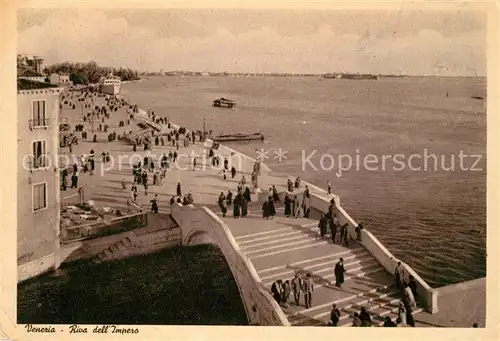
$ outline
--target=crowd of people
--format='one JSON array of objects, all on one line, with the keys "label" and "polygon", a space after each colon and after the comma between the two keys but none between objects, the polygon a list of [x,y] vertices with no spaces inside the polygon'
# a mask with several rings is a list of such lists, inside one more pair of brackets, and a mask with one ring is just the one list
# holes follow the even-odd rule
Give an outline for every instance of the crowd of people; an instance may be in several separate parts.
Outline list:
[{"label": "crowd of people", "polygon": [[[307,273],[304,278],[300,273],[296,273],[292,280],[279,279],[272,283],[271,288],[271,294],[278,304],[288,309],[290,298],[293,294],[293,301],[296,306],[301,306],[301,297],[304,296],[304,307],[309,310],[312,306],[314,287],[311,273]],[[399,302],[396,321],[387,316],[384,319],[383,327],[398,327],[415,326],[415,321],[413,317],[413,312],[417,307],[417,301],[418,297],[417,288],[417,284],[413,276],[409,276],[408,282],[404,282],[404,271],[400,262],[394,273],[395,275],[396,287],[401,290],[402,301]],[[372,317],[365,307],[361,307],[359,312],[354,312],[354,314],[346,313],[352,317],[352,326],[359,327],[368,327],[373,325]],[[344,281],[345,268],[343,258],[340,258],[335,265],[333,270],[335,277],[334,285],[340,288]],[[341,311],[336,304],[333,304],[328,325],[336,327],[342,318]]]}]

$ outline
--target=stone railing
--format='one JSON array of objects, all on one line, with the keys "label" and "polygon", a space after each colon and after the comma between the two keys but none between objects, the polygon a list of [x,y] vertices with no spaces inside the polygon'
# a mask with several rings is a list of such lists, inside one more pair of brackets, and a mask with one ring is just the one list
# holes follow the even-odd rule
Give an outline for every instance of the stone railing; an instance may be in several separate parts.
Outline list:
[{"label": "stone railing", "polygon": [[67,243],[77,241],[96,238],[109,235],[116,234],[146,226],[147,226],[147,213],[138,213],[114,218],[108,220],[62,228],[61,235],[63,243]]},{"label": "stone railing", "polygon": [[182,229],[182,245],[210,244],[217,245],[224,255],[239,289],[240,294],[247,314],[248,321],[252,325],[289,326],[290,324],[282,310],[270,294],[264,287],[252,263],[241,253],[237,244],[228,227],[219,217],[206,207],[196,208],[192,205],[183,206],[177,203],[172,206],[172,217]]}]

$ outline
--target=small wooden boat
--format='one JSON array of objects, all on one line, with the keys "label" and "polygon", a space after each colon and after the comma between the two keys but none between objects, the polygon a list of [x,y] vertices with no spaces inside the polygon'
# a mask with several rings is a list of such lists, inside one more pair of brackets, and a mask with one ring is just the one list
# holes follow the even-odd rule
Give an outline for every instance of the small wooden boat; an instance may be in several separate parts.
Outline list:
[{"label": "small wooden boat", "polygon": [[214,100],[213,105],[215,107],[223,107],[232,108],[236,106],[236,102],[232,100],[224,98],[221,98]]},{"label": "small wooden boat", "polygon": [[255,141],[257,140],[264,141],[264,136],[262,133],[246,134],[239,133],[235,134],[222,134],[218,136],[212,138],[213,141],[218,142],[226,142],[245,141]]}]

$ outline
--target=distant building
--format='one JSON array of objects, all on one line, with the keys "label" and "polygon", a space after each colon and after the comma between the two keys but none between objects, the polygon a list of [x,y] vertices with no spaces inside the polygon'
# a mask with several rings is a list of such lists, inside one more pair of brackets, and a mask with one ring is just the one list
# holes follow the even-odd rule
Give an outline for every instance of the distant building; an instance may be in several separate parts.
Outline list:
[{"label": "distant building", "polygon": [[69,75],[65,74],[52,73],[49,78],[51,84],[57,85],[61,85],[62,86],[71,84],[70,80]]},{"label": "distant building", "polygon": [[18,66],[27,66],[32,68],[36,73],[43,74],[44,66],[44,59],[40,57],[35,55],[19,54],[17,56],[17,62]]},{"label": "distant building", "polygon": [[59,263],[58,257],[60,246],[60,178],[58,166],[55,162],[59,147],[59,110],[60,100],[58,87],[47,83],[38,82],[18,77],[17,88],[18,142],[17,146],[18,156],[18,181],[17,190],[18,194],[17,213],[18,217],[17,234],[17,251],[18,281],[22,281],[57,267]]}]

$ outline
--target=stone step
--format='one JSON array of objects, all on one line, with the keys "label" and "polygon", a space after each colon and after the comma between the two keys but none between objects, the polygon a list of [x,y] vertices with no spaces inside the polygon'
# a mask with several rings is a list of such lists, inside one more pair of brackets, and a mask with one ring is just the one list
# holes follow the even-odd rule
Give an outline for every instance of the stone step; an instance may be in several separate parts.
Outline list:
[{"label": "stone step", "polygon": [[[378,316],[374,313],[370,313],[370,314],[372,318],[372,326],[381,327],[383,327],[385,317],[389,317],[395,323],[398,317],[397,311],[397,307],[396,309],[391,309],[388,313],[386,309],[385,311],[384,309],[383,316]],[[352,318],[350,321],[348,320],[344,323],[343,324],[339,324],[339,326],[344,327],[351,327],[352,325]],[[424,310],[420,308],[416,308],[412,313],[413,317],[414,316]]]},{"label": "stone step", "polygon": [[263,280],[273,277],[277,273],[283,274],[294,272],[293,269],[297,267],[305,269],[315,268],[320,264],[325,264],[323,263],[331,264],[337,261],[342,256],[345,262],[353,259],[357,259],[365,256],[370,255],[364,248],[359,248],[357,249],[345,249],[338,252],[329,254],[322,256],[311,258],[305,259],[301,261],[296,262],[270,268],[262,269],[258,271],[259,277]]},{"label": "stone step", "polygon": [[[288,315],[289,320],[292,325],[308,325],[308,322],[315,320],[320,320],[324,322],[328,321],[333,304],[336,304],[339,309],[352,306],[356,302],[361,302],[366,301],[367,303],[370,299],[381,298],[389,296],[393,292],[383,292],[390,289],[392,285],[386,285],[378,288],[365,288],[365,291],[361,291],[357,293],[349,294],[338,299],[314,305],[314,306],[308,309],[302,309]],[[313,296],[314,301],[315,296]]]},{"label": "stone step", "polygon": [[[261,280],[267,282],[272,280],[276,280],[283,276],[293,276],[297,273],[305,273],[310,272],[316,274],[328,272],[333,273],[334,268],[335,264],[338,260],[338,258],[334,258],[327,261],[314,264],[301,268],[299,267],[292,269],[272,274],[261,278]],[[360,266],[368,267],[372,265],[379,264],[368,252],[363,256],[349,255],[344,257],[344,266],[348,274],[353,269],[360,268]]]},{"label": "stone step", "polygon": [[[379,263],[375,261],[369,265],[365,266],[356,266],[346,271],[344,278],[345,281],[358,277],[360,277],[379,272],[385,272],[385,269],[381,267]],[[332,268],[325,268],[321,272],[315,271],[310,271],[312,278],[318,277],[323,281],[329,282],[334,280],[335,276]],[[263,282],[264,286],[270,287],[275,280],[270,280]],[[284,281],[293,279],[293,274],[290,274],[281,278]],[[327,271],[331,271],[331,273],[323,276],[317,274]],[[321,284],[318,286],[322,286],[327,284]]]}]

